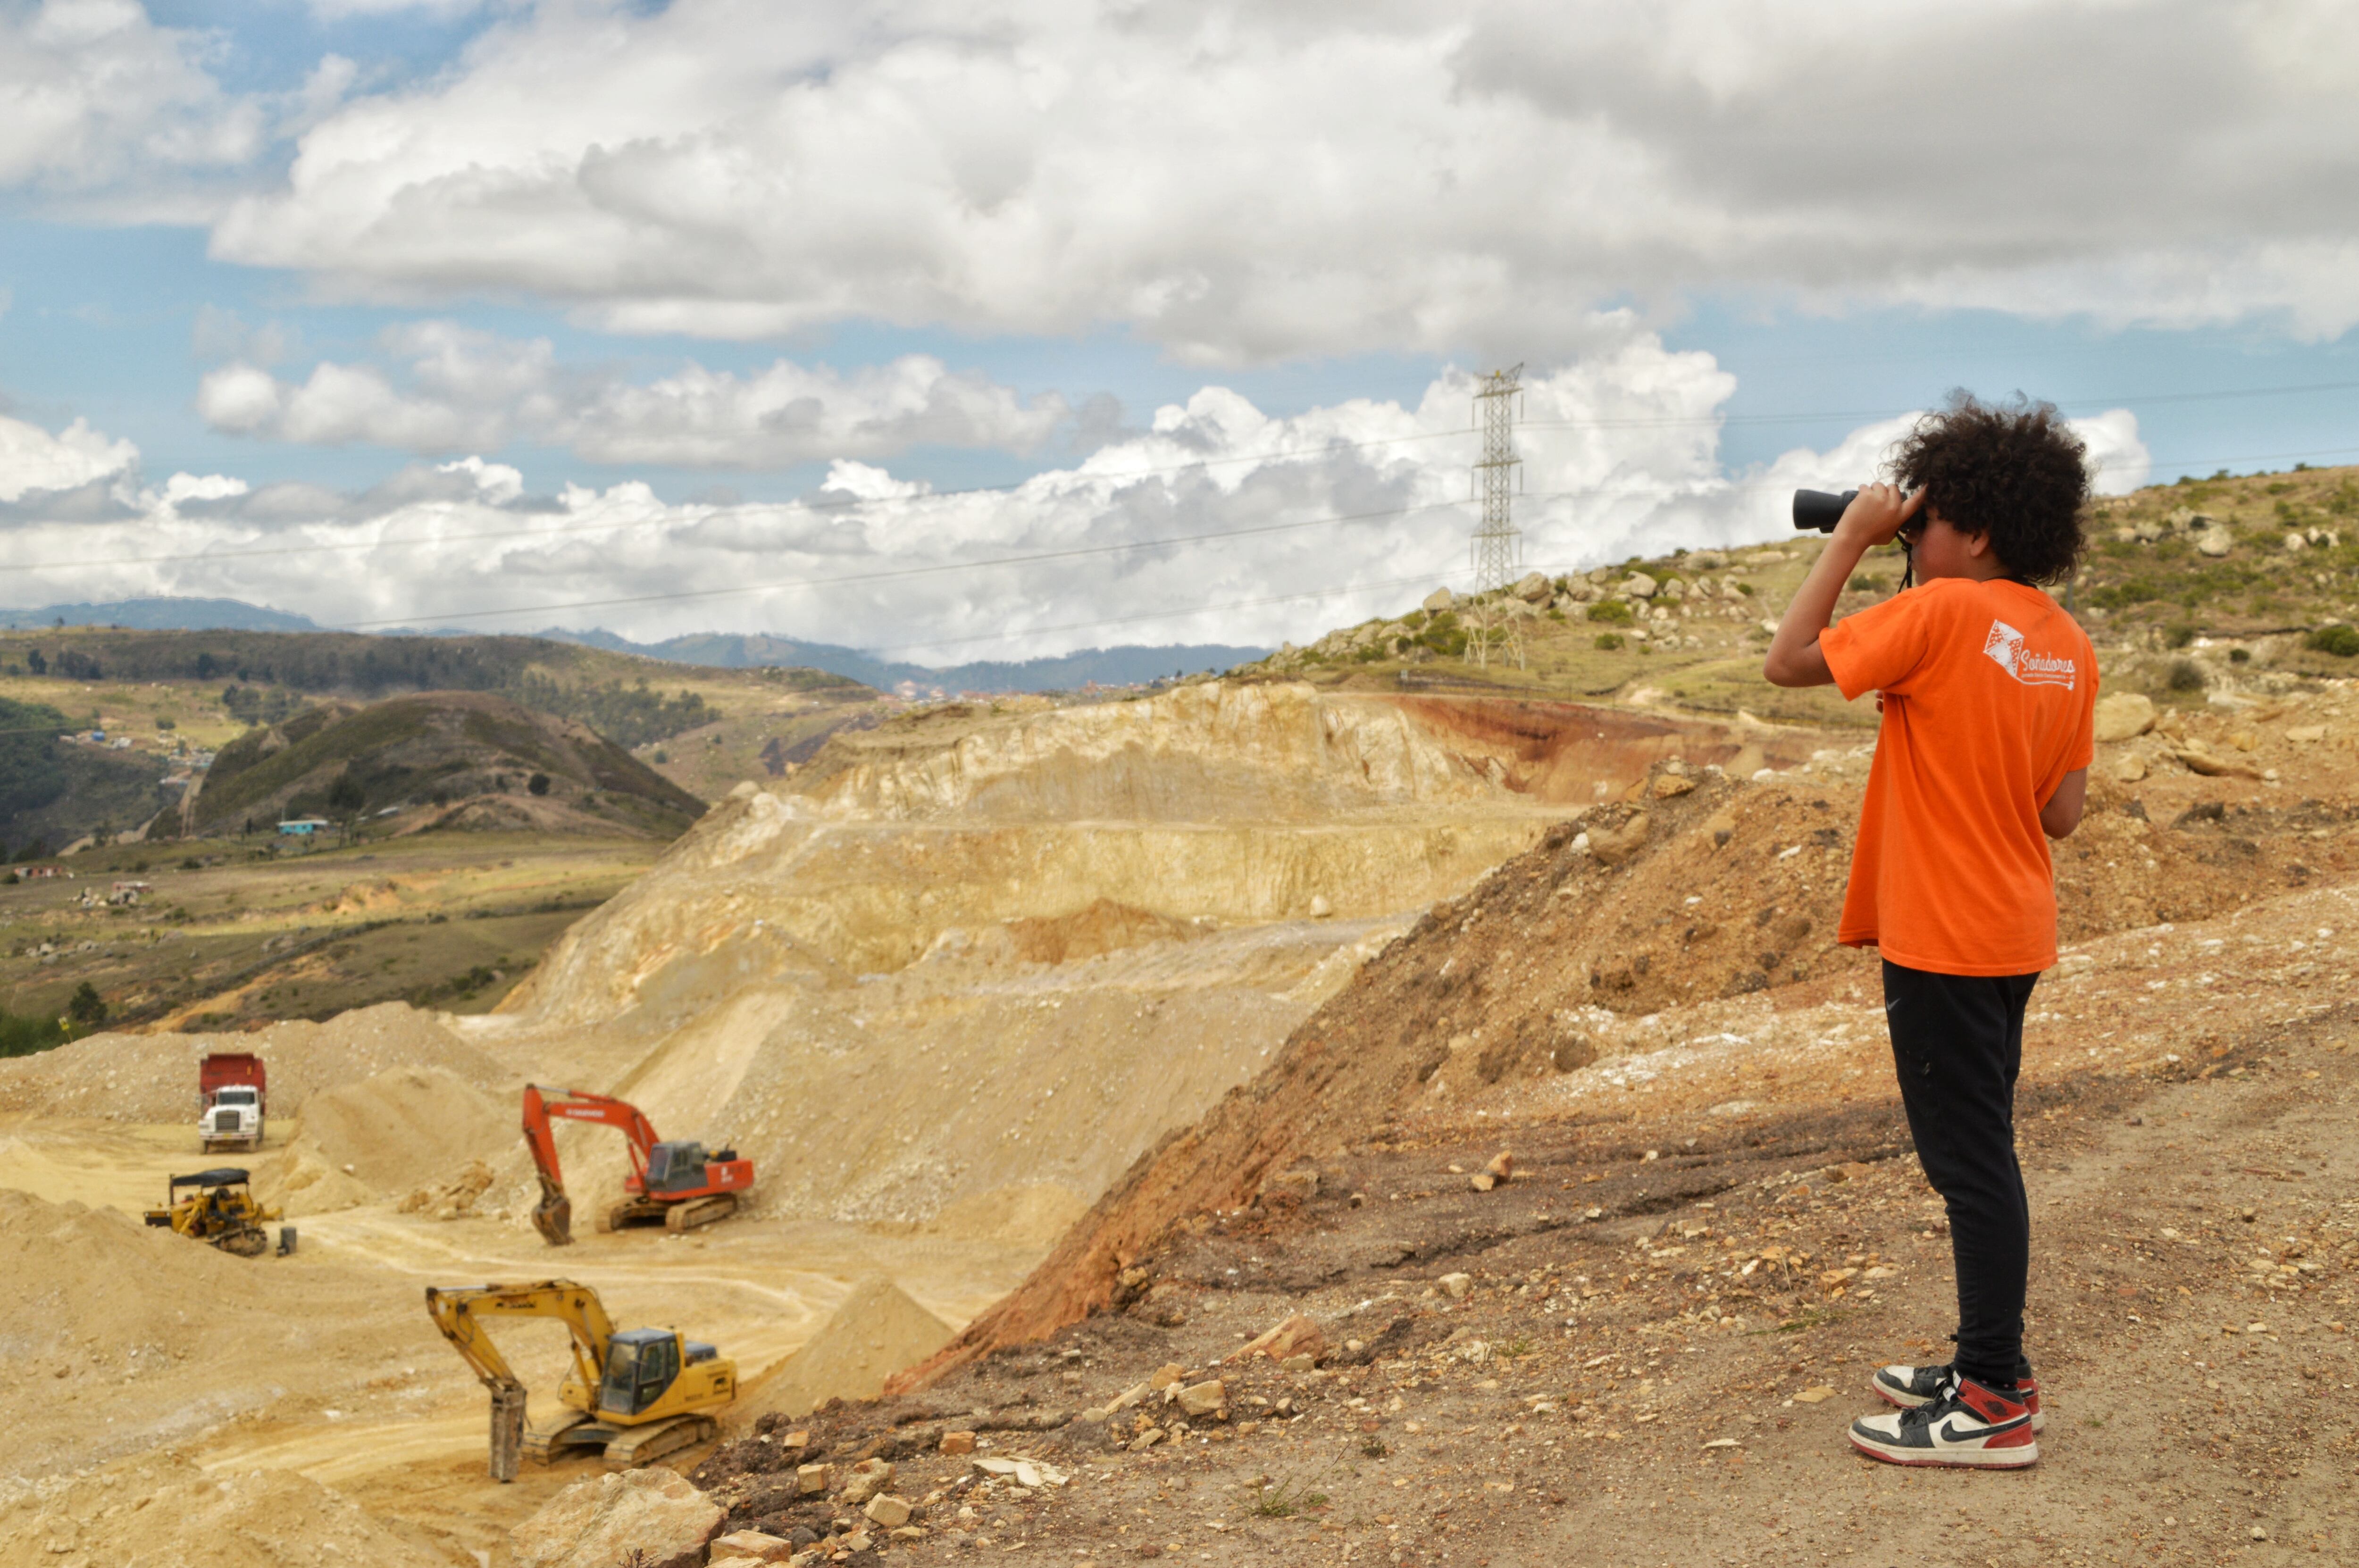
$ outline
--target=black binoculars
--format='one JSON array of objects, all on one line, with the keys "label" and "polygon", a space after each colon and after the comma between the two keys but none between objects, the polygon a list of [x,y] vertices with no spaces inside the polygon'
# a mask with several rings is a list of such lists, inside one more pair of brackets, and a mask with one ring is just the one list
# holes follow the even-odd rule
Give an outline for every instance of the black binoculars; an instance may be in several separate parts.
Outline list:
[{"label": "black binoculars", "polygon": [[1794,493],[1792,507],[1793,523],[1796,529],[1832,534],[1850,503],[1859,492],[1855,489],[1838,493],[1799,488]]}]

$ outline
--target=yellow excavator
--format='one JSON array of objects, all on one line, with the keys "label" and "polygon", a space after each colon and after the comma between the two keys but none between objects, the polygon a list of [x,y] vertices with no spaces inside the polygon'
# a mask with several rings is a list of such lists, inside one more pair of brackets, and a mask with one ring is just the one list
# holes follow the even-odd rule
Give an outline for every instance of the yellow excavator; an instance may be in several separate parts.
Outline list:
[{"label": "yellow excavator", "polygon": [[[628,1470],[716,1436],[714,1412],[734,1400],[735,1365],[712,1347],[667,1329],[615,1330],[595,1290],[569,1281],[552,1280],[526,1284],[426,1288],[426,1303],[434,1323],[491,1392],[490,1476],[501,1482],[514,1481],[525,1454],[545,1464],[571,1451],[602,1451],[608,1469]],[[484,1320],[495,1317],[550,1319],[562,1323],[571,1334],[573,1368],[558,1394],[565,1408],[553,1421],[527,1428],[525,1388],[489,1336]]]}]

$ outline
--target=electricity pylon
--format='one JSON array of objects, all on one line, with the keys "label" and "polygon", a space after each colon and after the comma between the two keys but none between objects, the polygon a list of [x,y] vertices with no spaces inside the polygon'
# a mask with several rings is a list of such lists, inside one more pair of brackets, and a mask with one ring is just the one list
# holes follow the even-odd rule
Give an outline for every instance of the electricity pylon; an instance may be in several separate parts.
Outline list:
[{"label": "electricity pylon", "polygon": [[1482,378],[1473,401],[1484,437],[1483,457],[1475,466],[1483,505],[1482,519],[1470,543],[1473,576],[1473,598],[1468,621],[1467,660],[1485,668],[1494,657],[1526,668],[1526,654],[1519,619],[1506,611],[1503,591],[1522,576],[1521,540],[1512,516],[1512,499],[1518,486],[1520,461],[1515,451],[1514,430],[1522,364],[1508,370],[1491,372]]}]

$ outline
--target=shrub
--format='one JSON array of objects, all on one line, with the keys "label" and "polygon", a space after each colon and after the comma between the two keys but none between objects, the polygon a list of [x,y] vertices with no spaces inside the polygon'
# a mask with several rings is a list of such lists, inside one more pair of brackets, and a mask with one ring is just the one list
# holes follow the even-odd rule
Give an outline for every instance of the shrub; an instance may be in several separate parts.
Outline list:
[{"label": "shrub", "polygon": [[0,1010],[0,1058],[29,1055],[68,1043],[71,1036],[56,1019],[16,1014]]},{"label": "shrub", "polygon": [[1620,649],[1625,645],[1625,640],[1621,634],[1614,633],[1603,633],[1595,637],[1593,646],[1602,651],[1612,651]]},{"label": "shrub", "polygon": [[2190,623],[2181,622],[2171,625],[2166,632],[2164,641],[2167,647],[2175,650],[2186,648],[2192,643],[2196,634],[2196,628]]},{"label": "shrub", "polygon": [[552,783],[548,773],[537,772],[531,774],[527,782],[528,794],[537,796],[546,796],[549,793]]},{"label": "shrub", "polygon": [[1618,600],[1603,600],[1590,604],[1585,611],[1586,619],[1594,622],[1626,625],[1634,622],[1635,617],[1627,603]]},{"label": "shrub", "polygon": [[2168,670],[2167,682],[2168,689],[2175,693],[2186,693],[2202,689],[2207,683],[2200,667],[2191,660],[2180,659],[2173,662]]},{"label": "shrub", "polygon": [[2344,658],[2359,656],[2359,630],[2344,624],[2337,624],[2320,628],[2309,633],[2305,640],[2306,646],[2312,650]]},{"label": "shrub", "polygon": [[81,984],[69,1000],[66,1016],[71,1027],[78,1032],[87,1032],[103,1026],[108,1015],[108,1006],[86,979]]},{"label": "shrub", "polygon": [[2242,647],[2232,649],[2228,656],[2231,662],[2236,664],[2242,664],[2249,662],[2251,654],[2249,650]]}]

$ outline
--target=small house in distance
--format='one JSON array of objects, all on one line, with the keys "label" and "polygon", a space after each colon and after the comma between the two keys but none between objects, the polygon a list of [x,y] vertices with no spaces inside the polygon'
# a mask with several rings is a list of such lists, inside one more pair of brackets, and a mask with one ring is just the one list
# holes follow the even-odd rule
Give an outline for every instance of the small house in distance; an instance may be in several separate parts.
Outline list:
[{"label": "small house in distance", "polygon": [[310,838],[321,831],[332,827],[332,823],[317,816],[280,821],[277,825],[277,830],[280,836],[297,838]]}]

